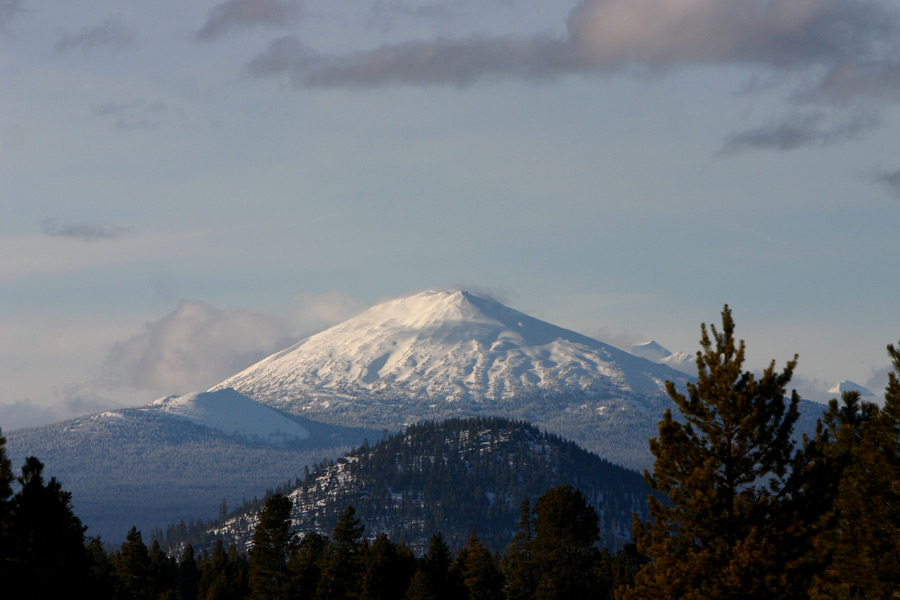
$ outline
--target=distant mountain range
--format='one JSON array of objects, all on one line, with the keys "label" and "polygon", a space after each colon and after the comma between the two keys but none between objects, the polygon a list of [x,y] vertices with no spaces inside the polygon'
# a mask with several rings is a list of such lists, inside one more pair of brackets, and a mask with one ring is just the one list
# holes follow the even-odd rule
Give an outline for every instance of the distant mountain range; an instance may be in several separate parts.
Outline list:
[{"label": "distant mountain range", "polygon": [[[583,335],[534,318],[489,299],[463,291],[429,291],[379,304],[359,315],[270,356],[211,389],[232,388],[268,406],[328,423],[395,430],[411,423],[455,417],[499,415],[533,423],[572,440],[618,464],[643,470],[653,464],[647,440],[657,434],[657,424],[666,408],[675,407],[665,392],[666,380],[681,388],[692,376],[655,361],[669,359],[683,367],[687,354],[674,355],[655,343],[638,347],[648,360]],[[811,432],[823,407],[805,402],[800,430]]]},{"label": "distant mountain range", "polygon": [[[142,527],[215,514],[224,497],[233,504],[300,475],[304,466],[338,456],[350,447],[424,421],[500,416],[530,423],[570,440],[616,464],[639,470],[653,466],[647,440],[657,435],[658,423],[666,409],[675,407],[665,392],[666,380],[682,389],[693,377],[659,362],[683,365],[686,355],[670,353],[654,341],[632,349],[642,357],[534,318],[496,302],[464,291],[430,291],[380,304],[359,315],[269,357],[213,387],[209,392],[159,399],[142,408],[111,411],[43,427],[6,432],[9,452],[16,466],[29,454],[37,455],[74,495],[74,506],[93,532],[119,540],[132,523]],[[823,406],[803,401],[797,433],[812,432]]]},{"label": "distant mountain range", "polygon": [[[599,513],[602,545],[615,549],[630,540],[633,512],[646,519],[649,488],[640,474],[617,466],[557,436],[543,432],[533,426],[500,418],[474,418],[422,423],[408,427],[407,431],[355,450],[336,462],[319,465],[294,489],[286,493],[293,503],[292,520],[295,533],[315,531],[329,535],[346,506],[353,505],[370,539],[382,532],[422,552],[432,534],[439,531],[451,547],[463,547],[472,530],[476,530],[481,541],[491,548],[501,551],[514,535],[523,499],[532,503],[547,490],[564,482],[578,488]],[[168,540],[176,545],[190,541],[197,548],[209,547],[215,538],[236,542],[239,547],[249,547],[259,510],[259,506],[234,513],[211,528]]]}]

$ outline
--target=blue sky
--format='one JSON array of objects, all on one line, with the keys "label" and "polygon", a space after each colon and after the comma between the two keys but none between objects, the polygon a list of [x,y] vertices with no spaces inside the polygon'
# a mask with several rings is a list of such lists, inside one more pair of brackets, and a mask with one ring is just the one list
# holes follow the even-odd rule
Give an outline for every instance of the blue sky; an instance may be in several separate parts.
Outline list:
[{"label": "blue sky", "polygon": [[900,236],[896,236],[900,207],[900,12],[895,3],[864,0],[352,0],[245,0],[137,3],[0,0],[0,426],[7,430],[116,406],[139,405],[161,395],[202,390],[273,350],[381,300],[427,288],[460,287],[487,293],[528,314],[621,345],[653,338],[672,350],[696,351],[700,322],[717,322],[723,304],[730,304],[752,368],[801,356],[795,382],[806,397],[826,399],[825,389],[842,378],[881,388],[887,364],[885,345],[900,340]]}]

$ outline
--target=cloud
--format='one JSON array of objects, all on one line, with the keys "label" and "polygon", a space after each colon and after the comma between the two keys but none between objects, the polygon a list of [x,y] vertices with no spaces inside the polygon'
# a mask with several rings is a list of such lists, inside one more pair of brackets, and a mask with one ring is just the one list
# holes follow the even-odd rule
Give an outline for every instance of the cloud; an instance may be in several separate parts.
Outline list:
[{"label": "cloud", "polygon": [[441,84],[462,85],[488,79],[550,79],[573,73],[611,73],[634,67],[656,70],[692,65],[749,65],[783,69],[853,63],[861,56],[867,56],[885,44],[895,49],[894,37],[899,31],[897,15],[874,1],[849,0],[583,0],[570,15],[565,36],[479,36],[457,39],[439,39],[381,46],[370,51],[344,55],[316,54],[293,36],[273,40],[269,48],[246,65],[251,76],[287,76],[297,88],[373,87],[396,84],[417,85]]},{"label": "cloud", "polygon": [[0,30],[5,30],[9,25],[20,13],[24,12],[23,5],[24,4],[23,0],[0,0]]},{"label": "cloud", "polygon": [[219,309],[202,302],[185,300],[181,302],[175,311],[158,320],[146,324],[143,331],[127,340],[114,345],[100,368],[99,379],[101,384],[113,388],[120,386],[148,390],[160,395],[204,390],[292,342],[293,332],[289,323],[277,317],[240,309]]},{"label": "cloud", "polygon": [[876,173],[875,178],[876,182],[880,183],[895,195],[900,197],[900,170],[896,170],[894,171],[885,171]]},{"label": "cloud", "polygon": [[876,128],[881,121],[877,114],[861,114],[837,120],[831,119],[824,111],[804,114],[792,114],[779,120],[727,136],[719,153],[725,155],[749,149],[772,149],[785,151],[813,145],[822,146],[860,138],[862,134]]},{"label": "cloud", "polygon": [[129,226],[113,226],[94,223],[82,223],[62,222],[53,218],[49,218],[42,221],[43,231],[47,236],[77,239],[90,242],[95,241],[114,240],[131,233],[134,229]]},{"label": "cloud", "polygon": [[337,56],[317,54],[294,36],[285,36],[272,42],[267,50],[248,63],[244,71],[253,78],[287,75],[296,88],[367,88],[398,84],[419,85],[450,84],[463,87],[486,79],[509,79],[546,80],[556,78],[571,62],[567,45],[549,36],[523,37],[510,36],[498,37],[476,36],[464,39],[441,38],[433,41],[384,46],[368,52]]},{"label": "cloud", "polygon": [[294,21],[299,15],[302,5],[299,1],[257,0],[227,0],[216,5],[209,11],[206,23],[194,34],[194,40],[198,42],[206,42],[215,40],[226,34],[234,31],[260,27],[281,27]]},{"label": "cloud", "polygon": [[89,51],[98,48],[107,48],[113,50],[119,50],[134,42],[135,35],[126,25],[117,19],[108,19],[93,27],[84,28],[76,33],[68,33],[61,36],[54,45],[54,50],[58,55],[75,50]]},{"label": "cloud", "polygon": [[[449,85],[461,87],[502,80],[549,81],[572,75],[607,75],[621,73],[664,73],[691,66],[742,67],[780,75],[781,84],[793,87],[787,116],[732,135],[723,142],[722,155],[750,148],[787,150],[854,140],[875,127],[885,104],[900,101],[900,12],[890,5],[873,0],[583,0],[571,11],[563,34],[482,35],[454,38],[446,37],[382,45],[366,51],[343,54],[319,53],[295,36],[281,36],[245,65],[244,73],[251,78],[284,78],[296,89],[364,89],[384,87]],[[389,10],[420,14],[420,10],[442,12],[447,8],[441,2],[424,6],[376,6],[382,13]]]},{"label": "cloud", "polygon": [[896,31],[896,16],[887,14],[882,6],[874,2],[846,0],[586,0],[577,7],[570,17],[569,28],[571,42],[586,65],[602,69],[631,64],[655,68],[697,64],[744,64],[772,66],[782,68],[827,63],[856,56],[871,46],[872,41]]},{"label": "cloud", "polygon": [[114,344],[98,371],[98,390],[114,390],[118,388],[139,389],[161,395],[205,390],[271,354],[295,343],[307,335],[348,318],[365,308],[360,301],[339,292],[328,292],[321,294],[299,294],[285,316],[261,313],[244,309],[216,308],[202,301],[182,300],[174,311],[160,319],[146,323],[141,332],[124,341]]},{"label": "cloud", "polygon": [[19,428],[34,427],[65,420],[86,414],[99,412],[116,406],[115,404],[107,400],[79,395],[75,395],[52,405],[43,405],[37,404],[28,399],[17,401],[10,404],[0,404],[0,423],[5,433]]}]

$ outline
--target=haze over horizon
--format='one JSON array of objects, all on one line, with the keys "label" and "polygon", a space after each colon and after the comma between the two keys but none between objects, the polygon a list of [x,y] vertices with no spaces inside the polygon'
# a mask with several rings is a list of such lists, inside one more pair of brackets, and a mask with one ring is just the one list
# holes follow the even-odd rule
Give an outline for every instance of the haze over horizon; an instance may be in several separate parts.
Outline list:
[{"label": "haze over horizon", "polygon": [[385,299],[431,288],[462,288],[491,295],[515,310],[621,347],[653,339],[672,351],[696,352],[702,322],[717,324],[722,305],[730,304],[754,370],[800,355],[795,383],[804,397],[823,401],[836,381],[851,380],[880,394],[888,371],[885,345],[900,340],[900,237],[900,158],[897,154],[900,90],[900,8],[885,0],[588,0],[547,3],[534,0],[361,0],[338,4],[314,0],[213,0],[127,5],[110,1],[0,0],[0,215],[0,426],[4,431],[207,388],[269,354]]}]

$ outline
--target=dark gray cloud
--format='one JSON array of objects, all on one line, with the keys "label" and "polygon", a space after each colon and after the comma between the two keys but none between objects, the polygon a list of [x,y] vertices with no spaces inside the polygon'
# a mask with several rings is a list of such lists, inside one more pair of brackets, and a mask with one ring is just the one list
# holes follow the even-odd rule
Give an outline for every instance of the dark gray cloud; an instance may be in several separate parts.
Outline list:
[{"label": "dark gray cloud", "polygon": [[18,15],[24,11],[23,7],[24,1],[22,0],[0,0],[0,30],[5,30],[9,25]]},{"label": "dark gray cloud", "polygon": [[742,150],[759,149],[770,149],[786,151],[808,146],[823,146],[859,138],[863,134],[877,127],[880,121],[876,114],[862,114],[835,119],[824,111],[804,114],[792,114],[779,120],[727,136],[720,151],[722,155],[732,154]]},{"label": "dark gray cloud", "polygon": [[[877,125],[880,111],[888,103],[900,101],[900,11],[891,5],[873,0],[582,0],[571,12],[563,35],[479,36],[434,39],[379,46],[368,51],[345,54],[320,54],[293,36],[279,37],[245,66],[245,74],[255,78],[286,78],[296,89],[369,88],[398,85],[468,85],[499,80],[547,81],[574,74],[659,73],[686,66],[741,66],[753,68],[758,75],[777,74],[782,84],[791,87],[789,115],[774,122],[729,135],[723,143],[722,154],[750,148],[790,150],[806,146],[819,146],[855,139]],[[424,11],[438,17],[448,9],[441,1],[425,5],[413,5],[402,2],[382,6],[380,10]]]},{"label": "dark gray cloud", "polygon": [[397,84],[423,85],[446,84],[464,86],[486,79],[509,78],[543,80],[557,77],[563,66],[571,62],[569,48],[558,40],[548,37],[474,37],[466,39],[442,39],[426,42],[414,42],[393,46],[383,46],[372,51],[342,56],[319,55],[291,35],[274,41],[267,50],[247,65],[246,73],[254,77],[287,75],[296,88],[367,88]]},{"label": "dark gray cloud", "polygon": [[237,31],[259,27],[282,27],[292,22],[299,16],[302,4],[299,0],[280,1],[276,0],[226,0],[210,9],[206,22],[194,35],[195,41],[204,42],[215,40],[223,35]]},{"label": "dark gray cloud", "polygon": [[112,119],[115,128],[119,130],[152,129],[161,124],[162,118],[170,111],[167,103],[160,101],[134,101],[130,102],[112,102],[94,106],[92,114],[97,117]]},{"label": "dark gray cloud", "polygon": [[118,19],[108,19],[100,24],[92,27],[85,28],[75,33],[68,33],[61,36],[54,45],[54,51],[59,54],[77,50],[87,51],[99,48],[104,48],[112,50],[119,50],[133,43],[135,36],[133,31]]},{"label": "dark gray cloud", "polygon": [[855,64],[860,57],[897,48],[898,14],[871,0],[686,0],[668,3],[657,0],[583,0],[569,16],[566,35],[555,37],[545,35],[519,36],[476,36],[460,39],[438,39],[381,46],[367,52],[344,55],[317,54],[292,37],[275,40],[267,50],[250,62],[246,70],[253,76],[286,76],[299,88],[376,87],[386,85],[459,84],[498,78],[548,79],[572,73],[596,72],[609,73],[631,68],[661,70],[687,65],[746,65],[788,69]]},{"label": "dark gray cloud", "polygon": [[132,232],[134,228],[127,226],[113,226],[95,223],[83,223],[63,222],[53,218],[49,218],[42,221],[43,232],[48,236],[78,239],[91,242],[95,241],[114,240]]},{"label": "dark gray cloud", "polygon": [[875,178],[876,181],[884,186],[896,196],[900,197],[900,170],[896,170],[894,171],[885,171],[876,173]]}]

